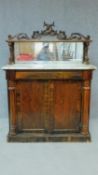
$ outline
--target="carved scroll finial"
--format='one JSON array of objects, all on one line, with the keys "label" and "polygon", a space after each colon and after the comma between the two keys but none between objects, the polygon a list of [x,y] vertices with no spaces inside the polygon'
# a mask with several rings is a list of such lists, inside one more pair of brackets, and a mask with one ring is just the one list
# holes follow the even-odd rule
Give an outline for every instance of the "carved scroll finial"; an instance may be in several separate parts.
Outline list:
[{"label": "carved scroll finial", "polygon": [[45,27],[45,30],[42,30],[41,33],[45,35],[45,34],[49,34],[54,35],[58,32],[54,30],[53,27],[55,26],[54,23],[54,21],[52,24],[48,24],[44,21],[43,27]]},{"label": "carved scroll finial", "polygon": [[17,39],[29,39],[28,35],[25,33],[20,33],[15,36]]},{"label": "carved scroll finial", "polygon": [[56,36],[58,40],[59,39],[62,40],[63,39],[67,39],[67,37],[65,31],[60,31],[54,30],[55,25],[54,22],[50,24],[49,24],[44,21],[43,26],[45,29],[40,31],[35,31],[33,32],[32,37],[33,39],[42,38],[40,37],[48,35],[52,36]]}]

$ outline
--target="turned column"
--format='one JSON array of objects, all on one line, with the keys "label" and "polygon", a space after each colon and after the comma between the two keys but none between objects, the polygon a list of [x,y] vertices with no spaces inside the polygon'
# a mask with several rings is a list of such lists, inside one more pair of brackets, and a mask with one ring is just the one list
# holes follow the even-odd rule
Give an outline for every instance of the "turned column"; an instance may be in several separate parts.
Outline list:
[{"label": "turned column", "polygon": [[9,49],[10,51],[9,64],[13,64],[15,62],[14,59],[14,43],[12,42],[8,42]]},{"label": "turned column", "polygon": [[15,100],[16,102],[15,98],[16,94],[15,96],[15,81],[13,79],[14,72],[12,71],[7,71],[8,86],[8,98],[9,104],[8,102],[9,106],[9,125],[10,123],[9,130],[9,135],[16,135],[16,104]]},{"label": "turned column", "polygon": [[90,97],[91,85],[91,81],[92,71],[84,71],[83,74],[83,80],[84,78],[83,82],[82,97],[82,124],[81,133],[84,135],[89,135],[89,117],[90,103]]}]

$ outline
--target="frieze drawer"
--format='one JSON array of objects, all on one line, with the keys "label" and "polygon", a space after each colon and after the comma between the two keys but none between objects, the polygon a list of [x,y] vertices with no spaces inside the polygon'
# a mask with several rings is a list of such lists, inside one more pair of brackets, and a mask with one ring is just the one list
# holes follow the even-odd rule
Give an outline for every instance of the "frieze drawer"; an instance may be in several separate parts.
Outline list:
[{"label": "frieze drawer", "polygon": [[67,72],[61,71],[50,71],[52,72],[46,71],[36,71],[38,72],[34,71],[33,72],[31,71],[24,71],[20,72],[22,71],[17,71],[16,73],[16,77],[17,81],[19,79],[59,79],[57,78],[62,79],[81,79],[82,77],[82,72],[80,71],[65,71]]}]

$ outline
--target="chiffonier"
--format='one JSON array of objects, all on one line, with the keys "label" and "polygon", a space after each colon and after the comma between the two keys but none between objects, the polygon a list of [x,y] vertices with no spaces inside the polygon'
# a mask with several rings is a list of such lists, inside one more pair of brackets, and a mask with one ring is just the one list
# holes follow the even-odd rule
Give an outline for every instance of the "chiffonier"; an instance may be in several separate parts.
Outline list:
[{"label": "chiffonier", "polygon": [[73,33],[68,37],[64,31],[58,31],[54,29],[54,24],[48,24],[44,22],[44,29],[40,31],[34,31],[31,37],[24,33],[21,33],[14,36],[9,35],[7,41],[9,46],[10,54],[9,60],[9,64],[3,67],[6,73],[8,96],[9,120],[9,132],[7,137],[9,142],[50,142],[73,141],[90,141],[91,139],[89,131],[89,121],[91,82],[93,70],[97,68],[89,63],[88,52],[88,48],[91,41],[90,36],[85,36],[79,33]]}]

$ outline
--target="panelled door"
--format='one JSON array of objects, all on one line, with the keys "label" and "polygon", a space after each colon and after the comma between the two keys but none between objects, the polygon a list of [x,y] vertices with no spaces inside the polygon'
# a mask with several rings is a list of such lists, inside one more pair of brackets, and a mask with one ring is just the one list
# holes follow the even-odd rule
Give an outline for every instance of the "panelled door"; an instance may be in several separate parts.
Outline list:
[{"label": "panelled door", "polygon": [[38,132],[55,133],[69,132],[71,131],[78,132],[80,127],[81,115],[81,107],[82,89],[82,85],[81,81],[77,80],[25,80],[18,80],[16,83],[16,102],[17,122],[17,130],[21,132],[22,131]]}]

